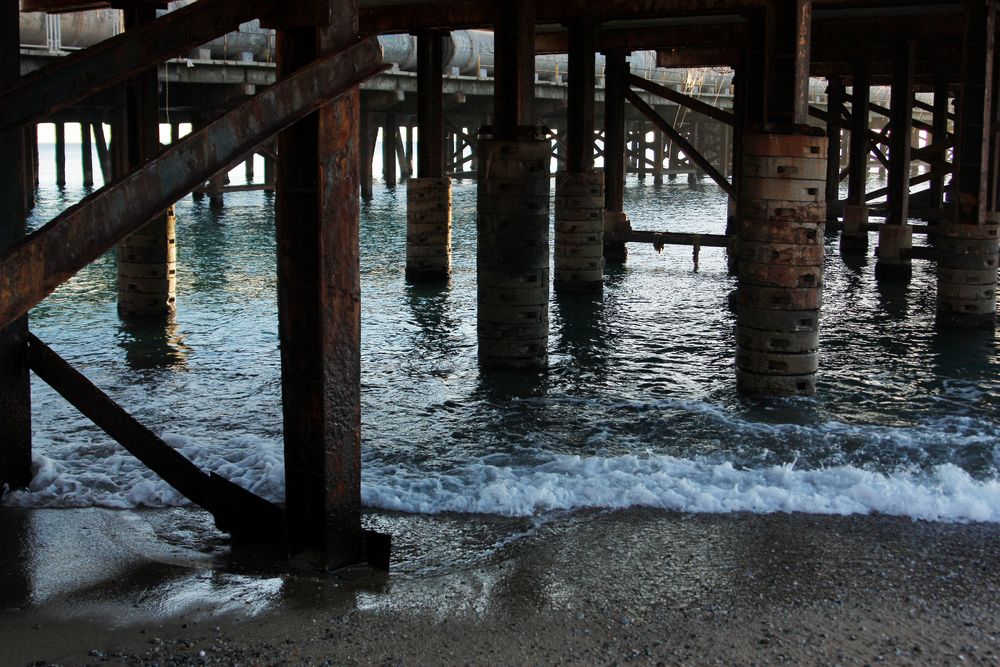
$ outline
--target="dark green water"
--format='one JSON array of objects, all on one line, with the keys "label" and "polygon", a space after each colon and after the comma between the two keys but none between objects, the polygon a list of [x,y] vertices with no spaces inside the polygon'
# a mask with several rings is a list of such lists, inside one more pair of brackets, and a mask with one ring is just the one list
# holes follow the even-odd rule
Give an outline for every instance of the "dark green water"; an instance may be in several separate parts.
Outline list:
[{"label": "dark green water", "polygon": [[[482,376],[475,360],[475,183],[460,180],[454,184],[454,275],[447,287],[411,287],[404,282],[405,188],[387,189],[377,183],[374,200],[362,209],[364,499],[372,507],[422,512],[465,511],[525,515],[570,508],[645,505],[692,511],[880,512],[946,520],[1000,520],[1000,359],[995,332],[947,332],[934,330],[934,267],[917,262],[909,287],[882,291],[875,284],[872,262],[848,267],[838,258],[836,238],[828,239],[818,395],[812,399],[745,400],[733,390],[733,320],[725,301],[735,282],[726,275],[723,250],[705,248],[695,273],[689,248],[631,247],[628,264],[607,270],[603,298],[553,296],[551,307],[550,365],[546,372]],[[222,215],[188,197],[177,204],[179,260],[178,315],[170,326],[143,330],[120,323],[115,311],[114,258],[108,255],[85,270],[32,312],[33,331],[138,417],[197,462],[273,499],[283,496],[272,198],[262,193],[228,194]],[[30,492],[14,494],[8,502],[27,505],[169,506],[182,500],[38,381],[33,385],[37,476]],[[658,187],[631,179],[625,205],[636,228],[719,233],[724,227],[725,197],[707,178],[691,187],[681,178]],[[59,192],[45,173],[33,222],[40,225],[84,194],[77,184]]]}]

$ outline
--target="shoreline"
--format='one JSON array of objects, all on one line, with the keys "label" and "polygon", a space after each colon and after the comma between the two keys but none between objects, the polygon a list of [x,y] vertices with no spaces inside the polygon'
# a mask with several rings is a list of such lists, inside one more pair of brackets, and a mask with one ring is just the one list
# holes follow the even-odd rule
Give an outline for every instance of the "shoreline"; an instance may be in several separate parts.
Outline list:
[{"label": "shoreline", "polygon": [[261,554],[239,553],[206,527],[207,516],[196,510],[0,509],[0,527],[9,538],[0,549],[0,640],[10,664],[277,664],[323,663],[340,664],[764,664],[782,662],[809,664],[1000,664],[1000,524],[944,524],[878,515],[830,516],[799,514],[684,514],[648,509],[572,512],[536,520],[464,515],[407,515],[373,512],[365,520],[394,534],[394,562],[389,576],[361,567],[324,576],[292,572],[287,564]]}]

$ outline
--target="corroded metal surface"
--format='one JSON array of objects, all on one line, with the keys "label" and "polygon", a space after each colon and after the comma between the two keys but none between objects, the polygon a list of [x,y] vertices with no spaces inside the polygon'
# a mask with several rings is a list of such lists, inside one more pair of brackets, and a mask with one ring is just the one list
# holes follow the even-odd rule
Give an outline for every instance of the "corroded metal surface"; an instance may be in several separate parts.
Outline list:
[{"label": "corroded metal surface", "polygon": [[107,249],[174,203],[220,168],[295,121],[320,107],[334,97],[383,69],[380,48],[375,40],[369,40],[330,55],[266,90],[197,133],[193,133],[157,158],[82,201],[0,256],[0,328],[20,316]]},{"label": "corroded metal surface", "polygon": [[[28,317],[24,317],[5,326],[0,325],[0,435],[0,489],[6,484],[13,488],[26,487],[31,479],[31,397],[29,373],[26,356],[27,349]],[[16,132],[0,133],[0,158],[5,166],[0,176],[0,200],[4,206],[4,213],[0,220],[0,252],[21,240],[26,230],[25,219],[29,202],[25,201],[25,192],[31,192],[33,179],[28,161],[32,151],[27,149],[26,133]],[[19,75],[18,4],[8,2],[0,6],[0,86],[16,79]]]}]

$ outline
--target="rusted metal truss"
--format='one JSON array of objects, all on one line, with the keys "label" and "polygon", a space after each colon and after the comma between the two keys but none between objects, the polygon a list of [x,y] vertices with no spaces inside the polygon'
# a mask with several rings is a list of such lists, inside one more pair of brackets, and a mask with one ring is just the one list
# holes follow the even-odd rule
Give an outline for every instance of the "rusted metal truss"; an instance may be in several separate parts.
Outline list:
[{"label": "rusted metal truss", "polygon": [[645,91],[676,103],[693,111],[730,126],[735,125],[735,114],[700,101],[695,98],[647,80],[634,74],[630,74],[628,82],[630,86],[641,89]]},{"label": "rusted metal truss", "polygon": [[20,78],[0,91],[4,103],[0,108],[0,133],[9,131],[71,105],[95,93],[105,90],[169,59],[189,52],[197,46],[234,30],[242,23],[257,17],[267,9],[276,4],[277,0],[200,0],[153,21],[60,59],[49,65]]},{"label": "rusted metal truss", "polygon": [[658,129],[662,131],[670,140],[674,142],[685,155],[708,175],[722,189],[731,197],[736,197],[735,187],[692,145],[637,94],[633,90],[626,88],[625,96],[628,101]]},{"label": "rusted metal truss", "polygon": [[161,155],[83,200],[0,255],[0,329],[17,319],[98,256],[163,211],[223,167],[340,94],[385,69],[378,40],[368,39],[341,51],[329,54],[272,86],[203,129],[186,137]]},{"label": "rusted metal truss", "polygon": [[187,498],[212,513],[220,530],[231,533],[238,540],[261,542],[280,542],[284,536],[283,509],[217,475],[205,473],[139,422],[34,335],[28,333],[28,363],[32,371],[128,451]]}]

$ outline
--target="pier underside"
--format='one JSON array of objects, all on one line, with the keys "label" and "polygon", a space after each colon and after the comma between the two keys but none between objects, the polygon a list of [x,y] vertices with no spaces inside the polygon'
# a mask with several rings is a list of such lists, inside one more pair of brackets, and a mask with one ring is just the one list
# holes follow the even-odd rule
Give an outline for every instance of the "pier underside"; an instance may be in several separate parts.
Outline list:
[{"label": "pier underside", "polygon": [[[197,0],[169,12],[156,0],[22,0],[24,17],[46,11],[46,26],[99,9],[122,9],[117,34],[71,51],[22,49],[18,6],[6,2],[0,21],[0,157],[6,166],[0,184],[0,417],[0,487],[23,488],[31,479],[30,369],[191,500],[213,513],[220,528],[242,541],[280,543],[294,559],[328,570],[364,562],[388,567],[389,537],[362,528],[359,209],[371,193],[377,136],[386,187],[404,179],[407,204],[405,276],[410,283],[442,285],[451,279],[452,178],[477,179],[477,341],[480,370],[548,368],[550,290],[600,299],[606,273],[628,262],[628,244],[689,245],[726,248],[736,280],[734,385],[747,395],[798,396],[814,394],[820,366],[825,236],[839,231],[843,259],[866,255],[869,230],[878,232],[876,275],[882,284],[906,283],[914,261],[933,262],[937,271],[936,324],[945,328],[995,327],[1000,185],[994,3],[875,0],[459,0],[400,3],[376,0]],[[28,312],[95,259],[116,247],[120,315],[125,321],[169,318],[185,305],[176,295],[178,267],[172,205],[192,192],[222,209],[226,193],[240,188],[272,191],[275,198],[286,502],[281,508],[192,465],[29,332]],[[627,176],[661,182],[679,174],[709,178],[730,199],[726,235],[633,230],[623,193]],[[65,123],[83,124],[83,181],[93,183],[92,135],[105,185],[26,236],[37,179],[37,124],[56,124],[56,180],[65,184]],[[259,18],[264,50],[214,57],[210,43]],[[687,76],[682,84],[665,73],[679,68],[720,68],[708,78]],[[224,174],[246,161],[248,186],[228,185]],[[886,188],[866,192],[872,166],[887,173]],[[476,57],[459,67],[459,30]],[[254,184],[253,156],[265,157],[263,182]],[[887,107],[871,99],[876,86],[892,89]],[[390,62],[390,43],[413,51]],[[163,122],[170,128],[169,143],[159,140]]]}]

